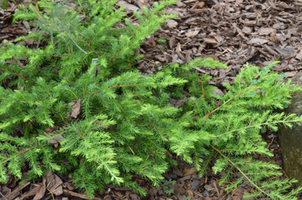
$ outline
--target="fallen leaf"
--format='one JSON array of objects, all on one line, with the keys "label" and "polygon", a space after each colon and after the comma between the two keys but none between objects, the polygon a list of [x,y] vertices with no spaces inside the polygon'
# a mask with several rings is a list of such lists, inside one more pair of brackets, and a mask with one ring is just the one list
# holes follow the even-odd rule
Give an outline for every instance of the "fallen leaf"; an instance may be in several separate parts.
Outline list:
[{"label": "fallen leaf", "polygon": [[200,31],[196,29],[194,30],[190,30],[185,34],[187,38],[188,37],[192,37],[196,36],[199,32]]},{"label": "fallen leaf", "polygon": [[214,90],[213,93],[214,94],[218,96],[223,96],[224,94],[221,90],[217,88],[217,89]]},{"label": "fallen leaf", "polygon": [[[54,137],[54,138],[49,140],[48,143],[48,144],[53,145],[56,147],[58,147],[59,143],[65,138],[61,135],[58,135]],[[46,136],[50,134],[44,133],[45,136],[46,134]]]},{"label": "fallen leaf", "polygon": [[194,167],[193,168],[185,169],[183,171],[184,175],[182,176],[186,176],[190,175],[195,174],[199,171]]},{"label": "fallen leaf", "polygon": [[72,112],[71,117],[76,118],[77,118],[80,113],[81,107],[81,105],[82,99],[79,99],[76,104],[74,104],[72,108]]},{"label": "fallen leaf", "polygon": [[46,174],[46,180],[48,188],[48,190],[52,193],[56,195],[61,195],[63,193],[63,189],[62,184],[63,186],[63,182],[55,173],[54,175],[51,171],[47,171]]},{"label": "fallen leaf", "polygon": [[128,10],[133,11],[135,10],[136,11],[140,9],[138,7],[128,3],[124,1],[120,1],[116,4],[119,6],[124,7]]},{"label": "fallen leaf", "polygon": [[207,184],[203,187],[208,191],[214,190],[214,186],[213,188],[210,184]]},{"label": "fallen leaf", "polygon": [[186,192],[186,196],[191,199],[192,199],[194,195],[192,191],[191,190],[187,190]]},{"label": "fallen leaf", "polygon": [[75,190],[75,188],[76,188],[74,184],[69,182],[65,182],[64,184],[67,188],[67,189],[71,191]]},{"label": "fallen leaf", "polygon": [[169,19],[167,20],[166,21],[167,25],[170,29],[171,28],[177,27],[178,23],[174,20]]},{"label": "fallen leaf", "polygon": [[173,106],[177,108],[179,108],[185,104],[189,99],[185,97],[184,99],[180,100],[171,98],[169,99],[169,103]]},{"label": "fallen leaf", "polygon": [[183,195],[187,192],[186,191],[183,187],[183,185],[179,184],[175,185],[169,185],[169,187],[174,189],[174,193],[176,194],[180,194]]},{"label": "fallen leaf", "polygon": [[151,46],[155,46],[156,44],[155,40],[153,35],[151,36],[149,36],[147,43]]},{"label": "fallen leaf", "polygon": [[161,62],[165,62],[166,60],[166,55],[157,55],[156,54],[155,59]]}]

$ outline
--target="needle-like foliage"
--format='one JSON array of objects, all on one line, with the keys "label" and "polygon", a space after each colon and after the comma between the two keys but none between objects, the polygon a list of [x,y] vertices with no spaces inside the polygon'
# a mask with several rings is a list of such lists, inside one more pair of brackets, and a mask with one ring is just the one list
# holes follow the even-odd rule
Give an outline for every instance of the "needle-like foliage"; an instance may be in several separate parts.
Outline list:
[{"label": "needle-like foliage", "polygon": [[[95,190],[103,191],[105,184],[111,183],[128,187],[142,194],[147,193],[132,180],[132,175],[138,175],[152,181],[155,185],[159,185],[163,173],[177,161],[169,157],[167,151],[171,152],[188,162],[194,164],[202,176],[211,168],[216,172],[224,172],[221,183],[227,183],[237,175],[236,181],[229,184],[228,191],[247,181],[257,190],[249,196],[266,195],[274,199],[293,199],[301,189],[286,193],[294,181],[276,179],[269,181],[269,177],[277,177],[281,175],[276,165],[258,161],[251,157],[256,154],[272,156],[262,140],[258,130],[264,126],[276,131],[279,124],[288,126],[301,121],[302,117],[273,113],[274,108],[282,109],[290,103],[291,95],[299,89],[290,87],[290,82],[284,83],[280,81],[283,77],[270,71],[271,64],[261,71],[256,67],[246,65],[235,80],[234,85],[224,85],[227,90],[226,95],[218,96],[213,93],[214,87],[207,84],[211,77],[207,75],[201,76],[194,72],[195,67],[227,68],[224,64],[210,59],[197,59],[185,65],[171,64],[152,76],[140,73],[134,66],[139,57],[135,53],[144,39],[155,32],[165,20],[176,16],[163,14],[163,9],[176,1],[170,0],[154,3],[153,9],[144,8],[142,13],[134,12],[137,21],[134,25],[125,15],[122,8],[114,7],[117,1],[107,0],[79,0],[72,5],[59,3],[49,0],[42,0],[26,8],[21,6],[14,16],[14,20],[24,19],[37,27],[30,34],[15,41],[34,40],[37,46],[31,49],[5,41],[0,49],[0,81],[2,85],[0,89],[0,180],[5,183],[8,173],[20,178],[22,174],[21,168],[26,165],[31,179],[42,175],[49,170],[72,175],[74,184],[92,197]],[[172,106],[168,100],[188,98],[187,102],[181,106]]]}]

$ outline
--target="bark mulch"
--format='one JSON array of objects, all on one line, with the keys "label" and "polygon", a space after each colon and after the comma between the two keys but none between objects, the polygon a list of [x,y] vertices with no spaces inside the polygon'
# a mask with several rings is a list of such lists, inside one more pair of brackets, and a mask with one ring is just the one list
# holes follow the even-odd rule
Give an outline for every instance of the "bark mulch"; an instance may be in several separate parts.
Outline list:
[{"label": "bark mulch", "polygon": [[[274,0],[184,0],[166,9],[166,13],[176,13],[178,18],[167,20],[161,29],[147,39],[137,53],[143,54],[145,57],[137,63],[137,68],[146,73],[152,74],[166,65],[173,63],[185,64],[198,57],[210,57],[229,65],[228,69],[211,69],[201,65],[195,72],[201,74],[208,74],[214,77],[209,84],[217,86],[221,91],[225,92],[222,83],[227,81],[231,84],[240,70],[247,62],[262,68],[271,62],[279,60],[281,62],[272,69],[283,74],[288,74],[289,78],[293,76],[302,69],[302,37],[302,0],[290,0],[286,1]],[[138,177],[133,177],[148,193],[148,197],[141,197],[126,188],[121,188],[111,185],[107,185],[106,190],[103,194],[96,193],[96,199],[113,200],[117,199],[132,200],[146,199],[171,200],[199,199],[210,200],[220,199],[225,200],[242,200],[244,194],[253,190],[248,181],[239,188],[228,193],[224,191],[225,185],[219,186],[220,174],[213,174],[210,170],[204,178],[198,177],[196,169],[187,163],[179,161],[177,165],[164,174],[165,180],[160,188],[154,188],[148,181]],[[72,177],[66,177],[48,172],[44,178],[37,180],[20,184],[20,180],[9,176],[8,182],[0,187],[0,200],[47,199],[69,200],[88,199],[87,195],[81,193],[72,183]],[[11,26],[12,16],[17,6],[11,2],[6,10],[0,10],[0,42],[5,39],[12,41],[21,35],[25,35],[32,29],[26,21],[20,21]],[[281,152],[276,133],[267,132],[263,134],[263,138],[268,144],[268,148],[276,155],[272,158],[256,156],[259,160],[274,162],[282,167]],[[133,10],[141,10],[143,6],[151,8],[155,0],[120,0],[117,6],[125,6],[130,20]],[[27,40],[21,44],[31,47],[35,46],[34,40]],[[24,0],[18,3],[28,4],[28,0]]]}]

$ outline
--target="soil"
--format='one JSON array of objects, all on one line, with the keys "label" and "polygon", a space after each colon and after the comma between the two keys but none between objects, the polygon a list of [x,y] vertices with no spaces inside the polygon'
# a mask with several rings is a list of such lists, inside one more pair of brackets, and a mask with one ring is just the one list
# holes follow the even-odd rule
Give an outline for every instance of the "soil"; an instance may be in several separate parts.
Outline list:
[{"label": "soil", "polygon": [[[228,69],[211,69],[204,67],[196,68],[196,73],[203,74],[208,74],[214,77],[209,84],[216,86],[223,91],[222,82],[233,83],[234,79],[240,70],[247,62],[261,68],[274,61],[281,61],[272,69],[278,73],[287,74],[289,79],[302,69],[302,11],[302,0],[290,0],[286,1],[274,0],[250,0],[246,1],[240,0],[185,0],[172,5],[164,12],[178,14],[178,18],[170,19],[153,35],[149,36],[138,51],[145,57],[137,63],[137,68],[146,74],[151,74],[169,64],[174,63],[185,64],[198,57],[210,57],[228,65]],[[253,190],[249,183],[242,185],[237,189],[226,193],[224,185],[219,185],[221,175],[210,172],[204,177],[200,178],[196,169],[187,163],[178,160],[178,165],[172,168],[164,174],[165,180],[159,188],[153,187],[149,181],[139,177],[134,178],[149,194],[145,197],[140,196],[125,188],[121,188],[111,185],[106,185],[106,193],[95,193],[96,199],[108,200],[121,199],[127,200],[152,199],[166,200],[177,199],[199,199],[210,200],[214,199],[229,200],[242,200],[244,194]],[[72,182],[72,177],[64,177],[59,174],[53,174],[49,172],[45,177],[35,181],[19,184],[20,180],[10,177],[8,183],[1,185],[0,200],[13,199],[31,199],[35,198],[44,200],[51,199],[66,200],[89,199],[87,195],[76,189]],[[12,15],[17,7],[14,3],[9,3],[7,10],[0,10],[0,42],[5,39],[11,41],[20,36],[25,35],[33,29],[26,21],[19,21],[12,25]],[[282,167],[281,150],[277,138],[277,133],[265,132],[262,138],[267,142],[269,150],[276,155],[272,158],[255,156],[255,158],[277,164]],[[152,7],[154,0],[120,0],[116,6],[125,6],[129,19],[133,20],[132,14],[133,10],[140,11],[143,6]],[[34,47],[34,41],[29,40],[21,43],[29,47]],[[49,193],[49,189],[55,189],[59,193],[53,194]],[[28,0],[24,0],[16,3],[28,4]],[[52,182],[54,185],[46,185],[45,182]],[[283,172],[285,178],[287,173]]]}]

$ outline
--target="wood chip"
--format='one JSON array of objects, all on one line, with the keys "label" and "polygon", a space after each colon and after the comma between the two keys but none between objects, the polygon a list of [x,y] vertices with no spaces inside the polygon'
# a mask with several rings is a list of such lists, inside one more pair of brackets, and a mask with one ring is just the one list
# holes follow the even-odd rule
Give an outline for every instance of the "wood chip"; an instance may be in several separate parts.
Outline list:
[{"label": "wood chip", "polygon": [[[64,189],[63,190],[63,194],[72,196],[77,197],[83,199],[90,200],[92,199],[88,196],[89,195],[74,192]],[[101,198],[96,198],[96,197],[91,200],[101,200],[103,199]]]},{"label": "wood chip", "polygon": [[258,30],[259,35],[267,35],[272,34],[276,32],[276,30],[272,28],[263,28],[263,27]]},{"label": "wood chip", "polygon": [[1,198],[0,200],[12,200],[16,198],[20,193],[22,189],[31,184],[29,183],[31,182],[26,181],[26,182],[21,185],[20,185],[16,188],[15,188],[13,192],[12,192],[6,196]]},{"label": "wood chip", "polygon": [[217,44],[217,43],[216,39],[212,38],[204,38],[204,42],[210,44]]},{"label": "wood chip", "polygon": [[299,60],[302,60],[302,50],[300,50],[300,51],[296,56],[295,58]]},{"label": "wood chip", "polygon": [[290,47],[282,48],[276,48],[276,50],[280,53],[285,56],[293,56],[295,53],[295,51],[293,47],[289,46]]},{"label": "wood chip", "polygon": [[258,38],[254,38],[252,39],[247,43],[252,44],[262,44],[260,45],[267,43],[268,41],[269,40]]}]

